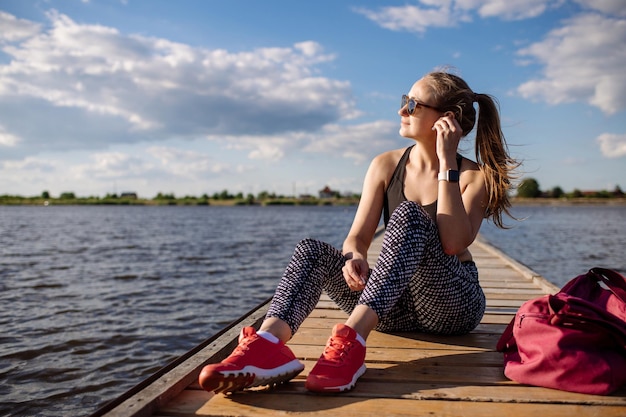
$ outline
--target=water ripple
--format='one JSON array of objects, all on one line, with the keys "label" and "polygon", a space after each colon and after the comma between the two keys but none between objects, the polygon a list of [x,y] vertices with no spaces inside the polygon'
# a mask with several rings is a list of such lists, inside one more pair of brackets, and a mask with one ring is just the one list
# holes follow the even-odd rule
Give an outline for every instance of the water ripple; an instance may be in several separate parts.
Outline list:
[{"label": "water ripple", "polygon": [[487,222],[481,229],[481,235],[512,257],[522,262],[560,287],[573,278],[588,271],[592,267],[603,267],[613,269],[626,275],[626,261],[620,248],[626,247],[626,206],[558,206],[554,207],[532,206],[514,207],[513,213],[516,217],[527,219],[514,225],[512,230],[499,230]]},{"label": "water ripple", "polygon": [[297,241],[309,235],[339,245],[347,233],[355,208],[233,207],[0,207],[0,324],[3,329],[0,342],[0,415],[23,416],[83,416],[127,390],[216,332],[245,312],[270,296]]}]

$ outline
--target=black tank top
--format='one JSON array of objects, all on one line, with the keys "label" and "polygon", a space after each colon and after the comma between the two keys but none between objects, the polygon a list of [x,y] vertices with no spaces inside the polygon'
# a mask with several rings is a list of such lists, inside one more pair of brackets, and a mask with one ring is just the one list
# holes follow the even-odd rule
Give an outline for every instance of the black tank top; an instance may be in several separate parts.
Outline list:
[{"label": "black tank top", "polygon": [[[406,149],[398,163],[390,180],[384,196],[383,215],[385,226],[387,226],[391,214],[402,202],[407,200],[404,193],[404,181],[406,170],[406,165],[411,149],[416,145],[412,145]],[[436,221],[437,199],[432,203],[422,206],[433,220]],[[459,154],[457,154],[457,161],[458,169],[460,170],[463,157]]]}]

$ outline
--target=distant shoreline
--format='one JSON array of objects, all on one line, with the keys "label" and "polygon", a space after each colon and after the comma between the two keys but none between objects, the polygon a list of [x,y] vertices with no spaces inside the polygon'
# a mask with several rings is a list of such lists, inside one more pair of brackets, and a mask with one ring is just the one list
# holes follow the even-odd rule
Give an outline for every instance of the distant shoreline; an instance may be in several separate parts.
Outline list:
[{"label": "distant shoreline", "polygon": [[110,199],[66,199],[18,198],[4,199],[0,198],[0,206],[145,206],[152,206],[156,207],[161,206],[177,206],[181,207],[198,206],[228,207],[235,206],[354,206],[358,204],[359,200],[355,198],[319,199],[303,199],[281,198],[258,201],[251,201],[235,199],[220,200],[208,199],[181,199],[165,200],[143,199],[139,198],[131,199],[124,198]]},{"label": "distant shoreline", "polygon": [[[212,206],[216,207],[229,206],[356,206],[359,202],[358,198],[341,198],[304,200],[289,198],[270,199],[262,201],[248,201],[236,199],[220,200],[209,199],[205,200],[188,200],[184,199],[168,200],[126,199],[122,198],[101,200],[87,199],[76,199],[72,200],[32,198],[14,198],[7,200],[0,199],[0,206],[103,206],[107,205],[124,206]],[[626,198],[511,198],[511,206],[598,206],[602,205],[611,206],[626,206]]]},{"label": "distant shoreline", "polygon": [[513,206],[576,206],[587,205],[594,206],[601,205],[622,206],[626,206],[626,198],[547,198],[512,198],[511,202]]}]

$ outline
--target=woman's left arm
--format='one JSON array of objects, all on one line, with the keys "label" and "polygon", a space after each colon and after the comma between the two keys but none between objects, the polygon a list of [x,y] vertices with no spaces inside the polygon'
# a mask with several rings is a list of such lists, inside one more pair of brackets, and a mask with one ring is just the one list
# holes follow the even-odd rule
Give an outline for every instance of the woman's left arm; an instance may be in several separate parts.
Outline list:
[{"label": "woman's left arm", "polygon": [[437,222],[440,239],[445,253],[451,255],[458,254],[467,248],[474,240],[480,228],[485,212],[486,189],[482,172],[477,169],[465,170],[461,173],[459,182],[439,181],[438,187]]},{"label": "woman's left arm", "polygon": [[[441,242],[445,253],[451,255],[459,254],[473,242],[480,228],[485,212],[487,193],[483,174],[473,162],[468,162],[460,174],[459,182],[438,181],[437,223]],[[454,117],[444,117],[434,125],[437,132],[437,154],[439,158],[440,172],[444,172],[448,170],[458,170],[456,155],[461,129]]]}]

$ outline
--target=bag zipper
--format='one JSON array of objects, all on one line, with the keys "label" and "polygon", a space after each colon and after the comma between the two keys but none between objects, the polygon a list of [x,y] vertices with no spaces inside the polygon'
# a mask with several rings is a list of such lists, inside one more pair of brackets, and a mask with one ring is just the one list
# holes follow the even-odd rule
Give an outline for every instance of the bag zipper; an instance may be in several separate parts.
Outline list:
[{"label": "bag zipper", "polygon": [[524,319],[529,318],[542,319],[548,321],[550,316],[550,315],[538,313],[524,313],[519,316],[519,319],[518,328],[522,328],[522,323]]}]

